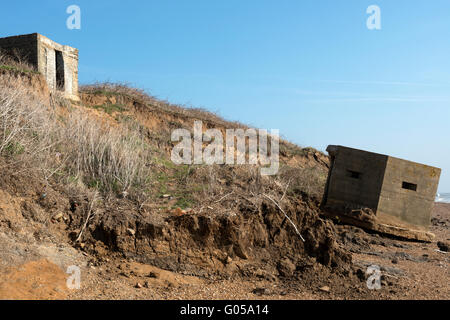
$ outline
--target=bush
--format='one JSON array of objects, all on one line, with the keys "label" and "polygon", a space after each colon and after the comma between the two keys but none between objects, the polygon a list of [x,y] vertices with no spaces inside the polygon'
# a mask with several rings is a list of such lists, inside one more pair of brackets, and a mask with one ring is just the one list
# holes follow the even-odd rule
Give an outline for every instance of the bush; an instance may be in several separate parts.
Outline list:
[{"label": "bush", "polygon": [[145,180],[146,170],[146,165],[150,158],[148,149],[139,133],[126,127],[116,128],[100,128],[97,121],[90,119],[79,111],[74,111],[70,115],[61,133],[65,142],[61,146],[67,156],[67,167],[71,175],[84,178],[85,182],[92,183],[102,191],[117,192],[123,193],[128,192],[133,185],[137,187],[142,185]]},{"label": "bush", "polygon": [[117,128],[103,127],[99,125],[98,121],[91,119],[79,109],[70,109],[68,116],[58,118],[56,109],[48,107],[41,98],[30,93],[30,87],[19,78],[3,75],[0,81],[0,154],[8,159],[10,164],[22,163],[30,170],[40,170],[47,179],[57,174],[64,179],[70,177],[105,192],[111,192],[125,194],[130,192],[132,188],[140,188],[146,180],[150,153],[138,130],[122,125]]}]

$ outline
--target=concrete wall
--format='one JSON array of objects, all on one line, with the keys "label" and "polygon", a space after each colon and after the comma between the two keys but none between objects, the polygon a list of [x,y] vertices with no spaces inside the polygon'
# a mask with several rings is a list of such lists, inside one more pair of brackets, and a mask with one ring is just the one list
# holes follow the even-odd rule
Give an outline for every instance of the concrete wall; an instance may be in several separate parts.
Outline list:
[{"label": "concrete wall", "polygon": [[387,156],[350,148],[339,146],[329,146],[328,150],[333,160],[332,167],[328,179],[327,194],[325,198],[326,206],[334,207],[338,208],[343,206],[353,208],[370,208],[376,211],[377,207],[387,161]]},{"label": "concrete wall", "polygon": [[56,61],[55,50],[62,52],[64,64],[64,82],[65,86],[64,91],[66,97],[75,100],[79,100],[78,89],[78,50],[68,46],[61,45],[53,41],[42,35],[38,35],[38,61],[39,71],[46,77],[49,87],[54,90],[57,90],[56,81]]},{"label": "concrete wall", "polygon": [[32,65],[37,67],[38,61],[38,53],[37,40],[38,34],[31,34],[27,35],[15,36],[12,37],[0,38],[0,48],[7,53],[12,56],[14,56],[14,51],[17,50],[20,56],[24,58]]},{"label": "concrete wall", "polygon": [[377,214],[381,222],[391,224],[404,225],[408,227],[413,225],[426,229],[430,226],[431,213],[434,203],[439,181],[441,170],[437,168],[432,167],[396,158],[389,157],[384,176],[383,186],[381,191]]},{"label": "concrete wall", "polygon": [[436,168],[388,156],[340,146],[329,146],[328,150],[332,160],[332,166],[329,174],[324,201],[325,207],[337,209],[356,209],[360,207],[371,208],[376,214],[377,222],[394,226],[406,227],[410,229],[427,230],[430,224],[431,214],[438,186],[441,170]]},{"label": "concrete wall", "polygon": [[64,96],[70,99],[79,100],[78,85],[78,50],[69,46],[61,45],[39,34],[34,34],[10,37],[0,39],[0,48],[10,51],[14,49],[19,50],[24,57],[28,57],[28,60],[45,78],[50,90],[58,90],[56,83],[56,51],[62,52],[64,67]]}]

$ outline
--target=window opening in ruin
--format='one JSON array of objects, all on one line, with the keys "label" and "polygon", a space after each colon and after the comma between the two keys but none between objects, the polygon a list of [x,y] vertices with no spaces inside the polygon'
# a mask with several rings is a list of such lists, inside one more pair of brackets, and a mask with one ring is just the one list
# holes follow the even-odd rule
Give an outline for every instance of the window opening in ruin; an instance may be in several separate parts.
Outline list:
[{"label": "window opening in ruin", "polygon": [[361,177],[361,173],[359,172],[354,171],[350,170],[347,170],[347,176],[354,179],[360,179]]},{"label": "window opening in ruin", "polygon": [[415,184],[407,182],[403,182],[402,187],[404,189],[415,191],[417,191],[417,184]]}]

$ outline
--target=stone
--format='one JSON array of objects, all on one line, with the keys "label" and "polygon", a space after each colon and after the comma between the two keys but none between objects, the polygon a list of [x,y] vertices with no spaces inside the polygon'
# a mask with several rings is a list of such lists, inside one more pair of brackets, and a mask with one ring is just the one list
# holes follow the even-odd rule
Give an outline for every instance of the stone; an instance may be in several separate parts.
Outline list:
[{"label": "stone", "polygon": [[259,288],[255,288],[252,292],[254,294],[260,296],[269,294],[269,290],[265,288],[261,287],[257,287]]},{"label": "stone", "polygon": [[447,242],[439,241],[437,244],[438,248],[442,251],[447,252],[449,252],[449,248],[450,244]]},{"label": "stone", "polygon": [[54,216],[53,217],[54,220],[57,221],[61,221],[63,217],[63,213],[59,213]]},{"label": "stone", "polygon": [[326,293],[330,292],[330,288],[328,286],[324,286],[318,289],[323,292],[328,292]]},{"label": "stone", "polygon": [[179,216],[181,216],[187,213],[186,212],[186,211],[181,209],[181,208],[178,207],[176,208],[173,210],[172,209],[172,214]]},{"label": "stone", "polygon": [[292,263],[290,259],[286,258],[280,260],[278,264],[277,268],[281,276],[288,277],[293,275],[296,269],[296,266]]},{"label": "stone", "polygon": [[363,270],[359,268],[356,272],[356,274],[358,278],[360,281],[364,281],[366,280],[366,276],[364,271]]}]

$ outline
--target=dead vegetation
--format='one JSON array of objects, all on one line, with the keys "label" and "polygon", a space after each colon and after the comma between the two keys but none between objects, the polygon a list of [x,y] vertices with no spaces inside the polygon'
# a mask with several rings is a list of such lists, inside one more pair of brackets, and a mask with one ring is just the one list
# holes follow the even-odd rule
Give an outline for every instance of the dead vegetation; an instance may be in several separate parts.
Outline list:
[{"label": "dead vegetation", "polygon": [[[114,124],[102,122],[88,115],[81,108],[72,108],[71,103],[54,93],[49,101],[31,91],[26,77],[21,78],[8,73],[1,75],[0,108],[0,152],[12,164],[21,163],[23,168],[40,171],[47,182],[51,178],[60,183],[67,184],[74,183],[98,190],[106,197],[112,195],[134,199],[140,208],[151,200],[153,204],[166,193],[177,200],[170,207],[193,208],[203,208],[206,203],[224,206],[223,210],[232,210],[237,204],[232,204],[230,199],[219,200],[224,194],[233,193],[235,199],[257,193],[298,194],[302,192],[312,197],[320,198],[327,168],[293,166],[283,163],[278,176],[263,179],[259,176],[257,167],[249,165],[239,166],[199,166],[189,165],[175,166],[166,152],[160,150],[169,150],[173,144],[167,137],[161,141],[161,136],[167,135],[163,128],[155,133],[139,123],[139,114],[128,114],[123,117],[116,116]],[[140,103],[150,110],[157,107],[161,113],[175,114],[178,118],[199,119],[227,128],[238,126],[238,123],[225,121],[212,113],[198,109],[188,109],[158,100],[141,90],[122,84],[103,83],[81,87],[82,95],[114,96],[120,108],[113,108],[109,105],[91,106],[110,115],[125,112],[131,103]],[[304,156],[318,151],[300,148],[283,141],[281,151],[285,157]],[[28,66],[20,59],[12,60],[0,55],[0,61],[18,69],[23,69]]]},{"label": "dead vegetation", "polygon": [[[237,211],[241,203],[256,195],[266,194],[283,201],[289,196],[306,194],[310,197],[320,199],[326,176],[326,166],[309,167],[293,166],[283,162],[278,176],[270,177],[261,177],[257,166],[249,165],[223,166],[174,165],[170,160],[169,154],[163,150],[169,150],[172,144],[167,138],[163,149],[160,140],[151,138],[165,133],[150,131],[140,124],[136,114],[127,114],[128,122],[116,116],[114,123],[103,122],[85,113],[83,109],[71,107],[71,103],[54,93],[49,101],[31,91],[27,77],[21,78],[8,73],[1,76],[0,105],[0,152],[10,166],[18,166],[22,170],[39,172],[47,183],[78,186],[82,190],[97,190],[104,198],[115,197],[132,199],[140,210],[145,209],[171,210],[177,208],[203,211],[207,207],[213,207],[219,212]],[[160,101],[139,90],[124,85],[107,83],[83,87],[81,91],[85,94],[122,97],[118,102],[124,107],[115,113],[125,111],[127,103],[139,101],[149,108],[156,107],[179,117],[200,118],[210,122],[218,121],[217,126],[233,126],[237,123],[226,122],[211,113],[195,109],[187,109]],[[283,141],[285,156],[307,155],[309,151]],[[100,110],[111,115],[106,109]]]},{"label": "dead vegetation", "polygon": [[[0,129],[1,163],[11,171],[44,181],[44,187],[35,187],[40,205],[44,206],[48,217],[38,217],[49,226],[54,216],[67,218],[62,223],[74,245],[97,258],[98,264],[111,258],[111,253],[134,258],[164,269],[207,277],[256,276],[272,277],[295,272],[295,267],[285,271],[283,266],[322,264],[327,268],[337,268],[348,275],[349,256],[335,245],[332,224],[319,218],[318,208],[327,172],[327,158],[312,148],[303,149],[284,141],[280,142],[280,174],[273,176],[261,176],[257,165],[175,165],[170,159],[171,142],[169,133],[175,128],[191,128],[194,119],[204,120],[209,128],[230,129],[239,124],[225,121],[211,113],[174,106],[151,97],[141,91],[121,85],[106,84],[82,87],[82,105],[73,104],[56,95],[37,94],[30,84],[30,74],[19,77],[6,73],[0,76]],[[229,259],[237,263],[228,264]]]},{"label": "dead vegetation", "polygon": [[[219,165],[207,166],[183,165],[178,166],[173,164],[167,151],[174,145],[170,140],[170,132],[166,132],[166,128],[188,128],[194,119],[204,121],[208,127],[222,128],[249,128],[236,122],[225,121],[213,113],[199,109],[187,108],[156,99],[143,91],[124,84],[106,83],[100,83],[80,87],[82,98],[88,96],[113,97],[112,102],[92,106],[110,115],[116,111],[115,118],[120,123],[125,119],[131,119],[134,124],[147,138],[147,142],[152,153],[150,184],[148,186],[151,190],[150,195],[157,195],[152,199],[152,203],[158,202],[158,198],[164,195],[169,195],[177,200],[174,205],[183,208],[203,208],[207,203],[232,204],[226,199],[216,202],[224,195],[232,192],[235,196],[243,195],[248,196],[252,192],[261,192],[265,190],[274,190],[278,193],[298,194],[303,193],[320,200],[326,177],[326,163],[314,159],[317,155],[325,157],[312,148],[301,148],[286,141],[280,141],[280,152],[282,157],[280,175],[263,179],[259,175],[258,167],[250,165],[223,166]],[[160,118],[159,127],[149,130],[145,127],[145,123],[139,119],[143,114],[156,110],[155,117]],[[301,164],[292,166],[288,160],[296,157],[300,158],[300,162],[305,158],[312,158],[313,166]],[[126,113],[135,106],[137,102],[141,104],[141,109]],[[232,210],[230,206],[222,210]],[[114,108],[117,104],[121,108]]]},{"label": "dead vegetation", "polygon": [[36,74],[38,73],[35,67],[28,62],[27,60],[19,51],[15,50],[9,53],[4,52],[0,48],[0,70],[4,70],[12,72],[16,72]]},{"label": "dead vegetation", "polygon": [[248,128],[248,127],[238,122],[234,122],[226,121],[215,114],[204,109],[177,105],[169,103],[168,101],[160,100],[141,89],[135,88],[128,84],[124,83],[117,83],[106,82],[80,86],[81,94],[90,94],[106,96],[113,96],[121,98],[130,99],[143,104],[149,108],[177,114],[189,118],[216,123],[218,125],[225,125],[230,128]]},{"label": "dead vegetation", "polygon": [[46,181],[52,180],[61,183],[81,183],[88,187],[102,191],[104,195],[110,193],[120,195],[127,193],[132,187],[141,188],[148,174],[147,166],[149,154],[146,150],[146,146],[139,133],[125,126],[114,128],[99,125],[95,120],[90,118],[79,109],[68,110],[68,114],[64,117],[56,111],[56,106],[49,107],[42,97],[30,93],[27,83],[13,76],[4,75],[1,82],[4,84],[0,91],[0,154],[7,159],[10,166],[17,166],[24,170],[41,172]]}]

